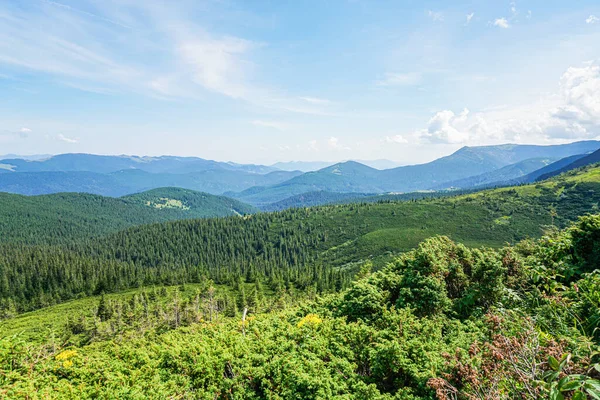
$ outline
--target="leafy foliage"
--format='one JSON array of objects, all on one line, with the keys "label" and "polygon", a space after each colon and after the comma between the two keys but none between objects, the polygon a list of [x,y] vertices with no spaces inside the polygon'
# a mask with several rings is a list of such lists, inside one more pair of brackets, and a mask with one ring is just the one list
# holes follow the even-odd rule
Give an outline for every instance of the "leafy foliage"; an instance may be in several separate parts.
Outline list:
[{"label": "leafy foliage", "polygon": [[[7,398],[29,398],[32,393],[45,398],[194,398],[255,399],[264,398],[429,399],[598,398],[600,385],[599,342],[593,335],[599,325],[592,315],[598,308],[598,271],[580,271],[580,261],[573,256],[577,237],[591,238],[595,246],[600,245],[595,232],[600,215],[585,217],[567,230],[552,232],[541,239],[499,249],[472,249],[442,237],[430,238],[377,272],[362,271],[360,278],[339,294],[293,300],[284,293],[267,292],[260,284],[244,283],[233,291],[206,280],[199,284],[157,289],[140,289],[132,293],[99,296],[91,308],[77,307],[78,303],[90,304],[88,299],[74,301],[66,323],[50,331],[36,330],[39,323],[53,308],[41,310],[0,324],[0,393]],[[7,334],[21,319],[28,321],[21,329],[37,331],[26,342],[21,335]],[[260,300],[253,307],[239,295],[251,288]],[[540,270],[541,265],[560,266],[560,271]],[[578,270],[569,276],[556,272]],[[250,314],[240,311],[251,307]]]}]

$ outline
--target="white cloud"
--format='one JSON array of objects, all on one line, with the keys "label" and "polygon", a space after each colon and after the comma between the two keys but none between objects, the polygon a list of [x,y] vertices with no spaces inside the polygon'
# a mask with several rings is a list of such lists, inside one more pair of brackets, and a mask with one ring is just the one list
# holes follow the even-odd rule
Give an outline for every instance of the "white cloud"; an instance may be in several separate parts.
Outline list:
[{"label": "white cloud", "polygon": [[600,127],[600,66],[592,64],[584,67],[571,67],[562,76],[560,82],[561,95],[566,103],[553,111],[553,115],[558,118],[568,121],[572,121],[587,127]]},{"label": "white cloud", "polygon": [[409,143],[409,141],[401,135],[395,135],[393,136],[386,136],[384,140],[388,143],[395,143],[402,144]]},{"label": "white cloud", "polygon": [[317,140],[310,140],[308,143],[309,149],[312,151],[317,151],[319,150],[317,142]]},{"label": "white cloud", "polygon": [[32,130],[28,128],[24,127],[19,130],[20,134],[21,133],[27,134],[32,132]]},{"label": "white cloud", "polygon": [[428,10],[428,16],[435,22],[441,22],[444,20],[443,15],[441,12],[435,12],[431,10]]},{"label": "white cloud", "polygon": [[527,19],[531,19],[532,15],[532,11],[530,10],[528,10],[527,17]]},{"label": "white cloud", "polygon": [[56,137],[57,140],[72,144],[79,143],[79,139],[75,138],[71,138],[67,137],[62,134],[58,134]]},{"label": "white cloud", "polygon": [[586,20],[586,23],[589,24],[593,24],[599,22],[600,22],[600,18],[599,18],[594,15],[590,15]]},{"label": "white cloud", "polygon": [[473,18],[475,14],[476,13],[472,12],[471,13],[466,15],[466,24],[468,25],[471,21]]},{"label": "white cloud", "polygon": [[588,64],[582,67],[571,67],[561,76],[559,93],[550,97],[540,105],[533,105],[516,109],[491,110],[473,114],[466,109],[457,115],[451,110],[438,111],[429,121],[427,128],[415,131],[407,140],[412,142],[447,143],[456,144],[460,143],[485,144],[507,142],[553,142],[580,139],[592,139],[600,136],[600,65]]},{"label": "white cloud", "polygon": [[518,14],[518,12],[516,8],[516,4],[515,2],[511,2],[510,5],[510,10],[512,15],[514,16]]},{"label": "white cloud", "polygon": [[163,100],[188,99],[205,99],[213,93],[242,100],[261,107],[300,113],[322,115],[323,111],[318,107],[326,104],[324,99],[285,94],[275,89],[270,84],[257,81],[255,71],[261,67],[253,62],[254,51],[264,45],[241,37],[229,36],[208,31],[192,16],[205,9],[198,2],[134,1],[112,1],[80,0],[81,9],[48,0],[22,7],[0,6],[0,64],[41,73],[60,84],[84,91],[112,95],[132,92]]},{"label": "white cloud", "polygon": [[251,122],[254,126],[270,128],[283,131],[287,129],[289,127],[285,124],[280,122],[275,121],[255,120]]},{"label": "white cloud", "polygon": [[375,83],[379,86],[411,86],[416,85],[420,83],[422,79],[422,75],[417,72],[412,72],[408,73],[386,73],[384,79],[378,81]]},{"label": "white cloud", "polygon": [[178,45],[178,52],[184,62],[190,65],[193,81],[209,90],[235,98],[243,98],[249,95],[249,89],[244,82],[245,68],[245,63],[240,57],[248,52],[254,45],[249,41],[243,39],[232,37],[217,39],[206,37],[190,37]]},{"label": "white cloud", "polygon": [[497,18],[493,23],[494,26],[506,29],[510,27],[510,25],[507,19],[505,18]]},{"label": "white cloud", "polygon": [[331,149],[338,150],[351,150],[351,148],[346,146],[342,145],[337,137],[330,137],[328,140],[328,145]]},{"label": "white cloud", "polygon": [[468,118],[469,110],[465,109],[458,115],[448,109],[437,113],[429,120],[427,129],[420,132],[420,136],[427,139],[431,142],[436,143],[462,143],[468,140],[469,137],[467,132],[465,132],[464,125]]},{"label": "white cloud", "polygon": [[325,99],[314,97],[302,96],[304,97],[299,97],[299,99],[312,104],[321,105],[329,105],[333,103],[332,101]]}]

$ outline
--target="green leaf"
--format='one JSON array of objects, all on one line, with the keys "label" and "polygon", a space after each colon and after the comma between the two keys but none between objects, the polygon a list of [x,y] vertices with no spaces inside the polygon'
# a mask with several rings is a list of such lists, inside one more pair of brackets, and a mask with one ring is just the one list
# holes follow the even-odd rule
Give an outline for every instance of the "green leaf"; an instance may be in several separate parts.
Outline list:
[{"label": "green leaf", "polygon": [[579,391],[575,391],[572,396],[572,400],[586,400],[586,396],[582,392],[578,390]]},{"label": "green leaf", "polygon": [[548,362],[550,367],[555,371],[559,371],[560,364],[556,358],[552,356],[550,356]]},{"label": "green leaf", "polygon": [[599,381],[590,379],[590,380],[585,381],[584,386],[588,395],[594,399],[596,400],[600,400],[600,383]]},{"label": "green leaf", "polygon": [[565,366],[569,363],[571,358],[571,354],[565,354],[562,358],[559,366],[559,370],[563,370]]},{"label": "green leaf", "polygon": [[[562,378],[558,385],[561,391],[570,391],[574,390],[578,388],[582,385],[582,382],[578,381],[579,380],[567,381],[571,378],[569,377]],[[564,379],[568,380],[561,384],[561,383]]]},{"label": "green leaf", "polygon": [[550,392],[549,399],[552,400],[564,400],[564,396],[562,394],[557,388],[558,387],[553,387]]}]

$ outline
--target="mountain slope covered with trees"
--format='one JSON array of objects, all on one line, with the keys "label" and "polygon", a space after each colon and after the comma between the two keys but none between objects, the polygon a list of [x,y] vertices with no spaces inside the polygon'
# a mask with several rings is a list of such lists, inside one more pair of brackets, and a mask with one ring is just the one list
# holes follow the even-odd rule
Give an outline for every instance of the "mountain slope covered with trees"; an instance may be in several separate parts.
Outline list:
[{"label": "mountain slope covered with trees", "polygon": [[163,188],[120,198],[106,197],[83,193],[64,193],[36,196],[28,196],[0,193],[0,242],[43,243],[64,243],[76,240],[83,240],[97,237],[132,226],[144,224],[182,219],[214,217],[247,214],[257,211],[252,207],[230,198],[176,188]]},{"label": "mountain slope covered with trees", "polygon": [[[600,215],[584,217],[565,231],[549,230],[543,238],[496,249],[467,247],[442,236],[426,239],[415,249],[397,257],[381,270],[373,273],[366,265],[344,291],[333,294],[294,300],[283,290],[271,298],[255,283],[252,298],[243,296],[244,283],[232,292],[223,291],[208,279],[194,286],[143,290],[117,296],[100,296],[93,302],[78,300],[70,305],[64,324],[47,329],[39,329],[45,313],[53,314],[52,308],[38,311],[0,324],[0,395],[9,398],[30,398],[31,392],[45,398],[192,398],[257,399],[261,398],[430,399],[447,400],[461,398],[526,399],[553,398],[594,399],[600,396],[600,338],[599,333],[600,311]],[[14,333],[14,325],[29,332],[27,342]]]},{"label": "mountain slope covered with trees", "polygon": [[369,260],[381,266],[396,254],[412,249],[421,241],[434,235],[443,234],[471,246],[499,247],[507,243],[515,243],[528,237],[539,237],[547,226],[564,226],[578,217],[597,209],[600,198],[600,167],[589,167],[539,184],[493,190],[464,195],[415,201],[352,204],[290,210],[274,213],[201,220],[188,220],[138,226],[97,238],[60,241],[60,232],[44,235],[40,233],[37,246],[8,244],[0,247],[0,299],[6,308],[28,310],[78,297],[148,285],[174,284],[212,279],[215,283],[231,286],[242,280],[253,283],[260,276],[273,290],[314,288],[317,292],[326,292],[346,287],[360,266]]}]

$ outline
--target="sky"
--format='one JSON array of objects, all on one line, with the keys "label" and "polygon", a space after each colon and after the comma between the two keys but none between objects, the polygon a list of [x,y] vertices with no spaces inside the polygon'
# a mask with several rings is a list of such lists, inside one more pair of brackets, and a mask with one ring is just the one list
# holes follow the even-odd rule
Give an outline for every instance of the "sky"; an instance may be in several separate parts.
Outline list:
[{"label": "sky", "polygon": [[466,146],[506,143],[551,144],[600,138],[600,2],[596,0],[451,1],[383,0],[177,0],[0,0],[0,154],[45,154],[74,153],[196,156],[216,160],[266,164],[280,161],[303,160],[389,159],[404,164],[426,162]]}]

